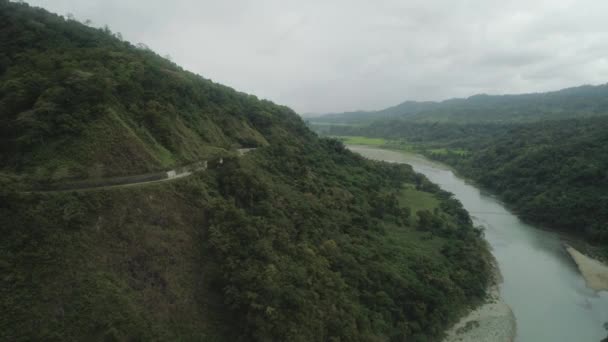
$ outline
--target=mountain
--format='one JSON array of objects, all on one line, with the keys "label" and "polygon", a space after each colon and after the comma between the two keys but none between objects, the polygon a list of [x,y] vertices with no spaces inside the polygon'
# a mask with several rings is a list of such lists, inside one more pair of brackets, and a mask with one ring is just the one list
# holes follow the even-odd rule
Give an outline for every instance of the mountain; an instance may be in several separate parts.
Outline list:
[{"label": "mountain", "polygon": [[334,125],[323,127],[325,134],[347,137],[357,137],[353,141],[367,141],[363,137],[372,138],[390,148],[413,150],[452,166],[463,176],[473,180],[479,185],[497,195],[523,219],[541,226],[566,232],[583,240],[591,253],[606,258],[608,254],[608,227],[605,223],[608,219],[608,203],[605,195],[608,191],[608,175],[605,171],[608,167],[608,116],[519,123],[505,123],[415,122],[403,120],[379,120],[367,125]]},{"label": "mountain", "polygon": [[299,119],[291,110],[217,84],[186,71],[144,47],[136,47],[113,36],[109,30],[87,27],[73,20],[68,20],[13,5],[3,4],[2,29],[0,33],[0,73],[2,80],[0,103],[2,110],[0,168],[15,172],[33,174],[40,178],[62,179],[133,174],[162,169],[195,161],[214,153],[240,146],[249,147],[269,145],[273,138],[289,132],[272,131],[269,121],[282,121],[286,130],[302,130]]},{"label": "mountain", "polygon": [[467,153],[449,153],[430,154],[433,158],[441,160],[453,166],[463,174],[498,195],[525,219],[549,228],[563,230],[584,238],[592,245],[598,247],[599,254],[608,255],[608,196],[608,172],[608,117],[546,121],[538,123],[513,125],[508,127],[486,127],[485,134],[477,134],[470,128],[468,137],[450,141],[448,150],[456,148],[464,149]]},{"label": "mountain", "polygon": [[[373,162],[349,152],[339,141],[317,137],[291,109],[235,91],[189,72],[140,45],[136,47],[108,29],[96,29],[24,4],[0,0],[0,235],[0,341],[56,341],[77,340],[334,341],[407,340],[432,341],[440,339],[444,330],[472,305],[482,300],[491,280],[489,254],[481,234],[459,202],[407,166]],[[162,181],[57,191],[44,185],[98,181],[176,170],[195,162],[209,167]],[[235,151],[240,147],[258,148],[242,156]]]},{"label": "mountain", "polygon": [[439,102],[423,102],[407,101],[396,106],[377,111],[364,111],[328,114],[312,119],[313,124],[346,123],[351,124],[366,124],[377,120],[396,119],[418,122],[491,123],[533,122],[538,120],[573,118],[599,116],[608,114],[608,84],[594,86],[588,85],[551,92],[514,95],[476,95],[463,99],[451,99]]}]

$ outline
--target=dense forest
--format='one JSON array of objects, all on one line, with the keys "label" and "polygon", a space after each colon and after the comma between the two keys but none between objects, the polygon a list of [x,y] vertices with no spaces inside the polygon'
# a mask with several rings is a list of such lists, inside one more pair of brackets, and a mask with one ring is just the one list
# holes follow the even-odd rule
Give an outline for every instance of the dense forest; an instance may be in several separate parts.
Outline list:
[{"label": "dense forest", "polygon": [[[128,340],[285,341],[431,341],[440,339],[444,330],[472,305],[483,299],[491,274],[487,246],[459,202],[407,166],[368,161],[350,152],[337,140],[318,138],[292,110],[209,81],[181,68],[139,44],[134,46],[106,28],[93,28],[27,5],[0,0],[0,234],[0,341]],[[34,183],[95,179],[161,170],[218,155],[225,158],[216,167],[170,182],[88,191],[38,192],[29,190]],[[259,147],[253,152],[239,158],[232,151],[238,147]]]},{"label": "dense forest", "polygon": [[295,114],[288,109],[209,81],[182,69],[173,63],[156,55],[142,44],[135,46],[120,39],[107,28],[100,29],[88,27],[72,19],[65,19],[3,1],[0,28],[0,106],[2,110],[0,120],[0,168],[10,172],[26,173],[42,179],[60,179],[99,177],[139,173],[191,162],[239,146],[266,146],[271,138],[284,133],[267,131],[273,128],[268,123],[282,121],[282,126],[305,133]]},{"label": "dense forest", "polygon": [[584,235],[588,241],[602,246],[604,255],[608,256],[608,157],[608,118],[578,119],[559,121],[549,121],[536,124],[516,126],[497,130],[491,138],[483,137],[476,144],[472,142],[462,146],[472,152],[467,154],[459,153],[437,153],[430,155],[454,166],[465,175],[498,194],[524,218],[550,228],[566,230]]},{"label": "dense forest", "polygon": [[329,124],[368,124],[374,121],[395,119],[413,122],[474,123],[518,123],[579,117],[587,117],[600,116],[608,114],[608,84],[596,86],[581,86],[552,92],[515,95],[490,95],[482,94],[464,98],[451,99],[439,102],[424,102],[406,101],[396,106],[377,111],[364,111],[328,114],[310,119],[315,125],[322,126]]},{"label": "dense forest", "polygon": [[597,117],[546,121],[535,123],[502,124],[494,123],[467,124],[449,123],[415,123],[397,120],[378,121],[366,126],[331,126],[326,132],[332,135],[355,135],[386,138],[388,147],[414,149],[430,157],[444,162],[456,168],[462,174],[497,194],[523,218],[549,228],[565,230],[585,237],[590,243],[599,246],[603,255],[608,256],[608,149],[608,117]]}]

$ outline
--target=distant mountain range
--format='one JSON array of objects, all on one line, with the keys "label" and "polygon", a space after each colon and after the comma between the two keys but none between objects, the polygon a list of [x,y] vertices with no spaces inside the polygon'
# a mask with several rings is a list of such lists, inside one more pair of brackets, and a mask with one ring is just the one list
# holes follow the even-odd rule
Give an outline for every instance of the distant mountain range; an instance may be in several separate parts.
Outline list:
[{"label": "distant mountain range", "polygon": [[459,122],[463,123],[480,122],[530,122],[548,119],[557,119],[587,117],[604,115],[608,113],[608,84],[594,86],[586,85],[550,92],[513,95],[492,95],[480,94],[465,98],[456,98],[438,102],[430,101],[421,102],[413,101],[407,101],[392,107],[376,111],[360,111],[337,113],[331,113],[309,119],[315,123],[364,123],[384,119],[400,119],[421,122]]}]

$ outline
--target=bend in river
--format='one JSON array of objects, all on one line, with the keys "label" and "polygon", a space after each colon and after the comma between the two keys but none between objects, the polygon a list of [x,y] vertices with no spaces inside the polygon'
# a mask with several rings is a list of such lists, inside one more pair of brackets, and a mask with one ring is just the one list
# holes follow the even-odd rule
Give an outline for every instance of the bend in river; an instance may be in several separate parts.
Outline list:
[{"label": "bend in river", "polygon": [[504,279],[500,289],[503,298],[512,309],[517,321],[517,341],[527,342],[588,341],[599,341],[608,334],[603,326],[608,320],[608,292],[596,292],[586,287],[585,282],[572,259],[568,255],[558,234],[538,229],[524,223],[511,213],[496,199],[458,177],[446,166],[426,159],[417,155],[361,146],[348,146],[351,150],[371,159],[410,164],[417,172],[421,173],[445,190],[453,193],[471,215],[475,224],[485,227],[485,237],[491,246]]}]

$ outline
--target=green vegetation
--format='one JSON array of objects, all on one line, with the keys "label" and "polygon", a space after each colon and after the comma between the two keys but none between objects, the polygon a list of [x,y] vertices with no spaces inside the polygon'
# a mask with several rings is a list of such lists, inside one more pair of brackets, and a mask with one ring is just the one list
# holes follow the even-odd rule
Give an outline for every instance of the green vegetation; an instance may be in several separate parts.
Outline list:
[{"label": "green vegetation", "polygon": [[387,143],[385,139],[379,138],[371,138],[360,136],[336,136],[333,138],[335,138],[341,141],[345,144],[360,145],[364,145],[379,146],[384,145]]},{"label": "green vegetation", "polygon": [[[342,142],[347,145],[358,145],[379,147],[391,149],[410,151],[414,152],[419,150],[419,146],[416,144],[410,143],[402,139],[395,139],[373,138],[362,136],[350,136],[346,135],[338,136],[329,136]],[[464,150],[461,149],[457,150],[460,153],[468,153]],[[364,132],[365,128],[359,129]],[[438,151],[441,149],[437,149]]]},{"label": "green vegetation", "polygon": [[272,137],[283,133],[268,131],[270,122],[278,120],[300,124],[300,120],[290,110],[211,82],[184,70],[173,63],[158,56],[144,46],[134,46],[117,38],[107,29],[90,28],[79,23],[3,1],[0,16],[0,121],[0,168],[6,172],[27,174],[36,179],[80,179],[98,176],[118,176],[156,171],[205,159],[216,150],[267,145]]},{"label": "green vegetation", "polygon": [[457,149],[439,148],[436,148],[432,149],[427,149],[428,153],[432,155],[443,156],[447,155],[454,154],[461,156],[465,156],[469,153],[467,150],[463,149]]},{"label": "green vegetation", "polygon": [[372,139],[381,138],[391,142],[390,147],[414,150],[455,167],[460,173],[497,194],[526,220],[546,227],[574,233],[585,238],[591,244],[599,248],[599,253],[608,258],[608,203],[605,195],[608,191],[608,142],[606,135],[608,128],[608,117],[542,121],[537,123],[498,124],[494,123],[466,124],[458,123],[417,123],[402,121],[378,121],[365,127],[333,127],[330,133],[368,136]]},{"label": "green vegetation", "polygon": [[520,95],[496,96],[479,95],[464,99],[457,99],[440,102],[409,102],[377,112],[343,113],[316,118],[314,122],[338,123],[325,128],[323,134],[338,136],[361,136],[389,141],[385,147],[413,150],[449,164],[465,175],[497,194],[526,220],[551,228],[567,231],[585,237],[588,242],[599,248],[604,257],[608,257],[608,203],[604,194],[608,191],[608,179],[605,172],[608,168],[608,146],[605,133],[608,129],[608,85],[571,88],[555,92]]},{"label": "green vegetation", "polygon": [[608,84],[596,86],[581,86],[552,92],[515,95],[475,95],[465,99],[451,99],[440,102],[423,102],[407,101],[396,106],[377,111],[365,111],[329,114],[320,117],[316,117],[311,125],[316,129],[323,124],[344,124],[361,126],[379,120],[402,120],[411,122],[442,123],[521,123],[560,119],[602,116],[608,114]]},{"label": "green vegetation", "polygon": [[[0,341],[130,340],[289,341],[434,341],[470,305],[482,299],[489,281],[488,249],[459,202],[407,166],[368,161],[348,151],[338,140],[318,139],[292,110],[214,83],[186,71],[141,46],[132,45],[106,29],[95,29],[23,4],[0,0],[0,235]],[[224,163],[204,172],[170,182],[95,191],[44,193],[18,191],[37,182],[84,180],[149,172],[203,160],[211,155],[224,155]],[[239,146],[258,146],[257,150],[237,159],[226,151]]]},{"label": "green vegetation", "polygon": [[413,187],[404,187],[400,194],[399,201],[405,205],[409,204],[410,208],[414,213],[423,210],[427,210],[432,211],[438,207],[438,201],[436,197],[431,193],[420,191]]},{"label": "green vegetation", "polygon": [[401,205],[409,207],[413,215],[410,215],[410,222],[415,223],[417,217],[417,213],[424,210],[432,212],[439,207],[439,202],[437,198],[431,193],[426,192],[418,190],[414,187],[410,186],[405,186],[402,190],[399,195],[398,200]]},{"label": "green vegetation", "polygon": [[442,155],[432,154],[430,156],[453,166],[464,175],[473,179],[486,188],[496,193],[525,219],[550,228],[565,230],[583,236],[593,245],[600,246],[605,257],[608,256],[608,192],[608,128],[608,118],[550,121],[535,124],[518,125],[496,131],[493,136],[479,138],[478,144],[470,144],[467,148],[472,150],[470,154],[447,153]]},{"label": "green vegetation", "polygon": [[[6,193],[2,199],[3,267],[4,281],[2,330],[4,339],[78,339],[86,335],[92,338],[143,339],[215,338],[230,340],[248,337],[258,340],[322,340],[334,338],[357,340],[386,337],[425,340],[440,336],[445,327],[469,302],[483,297],[489,267],[483,257],[486,249],[459,203],[405,166],[373,163],[352,154],[333,141],[322,141],[303,148],[294,145],[270,146],[244,158],[228,160],[223,167],[172,183],[162,183],[145,187],[93,192],[29,195]],[[424,212],[411,224],[408,204],[417,209],[417,194],[424,194],[425,199],[439,198],[440,209]],[[407,197],[397,201],[402,184],[408,184]]]}]

